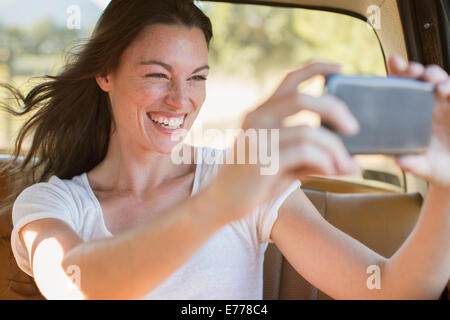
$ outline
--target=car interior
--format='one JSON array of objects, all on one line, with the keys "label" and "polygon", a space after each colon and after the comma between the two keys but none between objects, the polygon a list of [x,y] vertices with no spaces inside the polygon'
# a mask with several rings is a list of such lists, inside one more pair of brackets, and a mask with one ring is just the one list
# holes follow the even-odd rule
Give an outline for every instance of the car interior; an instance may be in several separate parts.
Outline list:
[{"label": "car interior", "polygon": [[[392,256],[409,235],[418,218],[422,204],[427,192],[426,182],[405,172],[384,170],[383,164],[391,159],[375,162],[376,156],[365,162],[362,178],[358,179],[311,176],[302,181],[302,189],[324,218],[333,225],[385,257]],[[287,10],[300,8],[320,12],[333,12],[366,22],[373,13],[367,9],[375,3],[382,11],[381,22],[383,27],[371,29],[376,35],[385,63],[387,57],[393,54],[398,54],[411,61],[417,61],[423,64],[436,64],[450,72],[450,29],[449,25],[450,5],[448,1],[442,0],[425,1],[415,0],[271,0],[257,0],[243,1],[207,1],[211,3],[230,3],[234,5],[263,6],[270,8],[283,8]],[[274,244],[269,244],[265,254],[264,267],[264,299],[277,300],[322,300],[331,298],[316,288],[295,271]],[[0,216],[0,299],[44,299],[31,277],[20,270],[16,264],[10,248],[10,234],[12,227],[10,215]],[[0,201],[9,193],[8,182],[4,173],[0,173]],[[450,280],[441,296],[442,301],[450,299]],[[1,152],[0,161],[4,161],[10,157],[6,150]]]}]

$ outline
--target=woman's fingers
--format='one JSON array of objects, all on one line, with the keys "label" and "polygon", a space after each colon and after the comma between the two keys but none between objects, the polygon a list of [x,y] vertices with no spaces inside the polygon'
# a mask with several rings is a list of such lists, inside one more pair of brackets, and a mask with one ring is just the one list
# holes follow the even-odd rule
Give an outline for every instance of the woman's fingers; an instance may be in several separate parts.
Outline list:
[{"label": "woman's fingers", "polygon": [[344,102],[336,97],[329,95],[324,95],[320,97],[316,97],[303,94],[299,94],[299,103],[298,107],[301,109],[306,109],[314,112],[320,115],[322,121],[331,125],[339,131],[347,135],[355,135],[359,130],[359,126],[358,122]]},{"label": "woman's fingers", "polygon": [[445,188],[450,188],[450,170],[448,170],[449,157],[445,155],[440,156],[435,154],[432,155],[428,153],[427,154],[413,155],[407,155],[396,158],[396,162],[404,171],[409,172],[417,176],[422,179],[433,183],[434,184],[439,185]]},{"label": "woman's fingers", "polygon": [[280,147],[281,149],[292,144],[307,143],[313,143],[326,151],[329,157],[331,157],[334,161],[335,171],[339,174],[354,173],[360,170],[359,166],[351,157],[348,153],[341,139],[335,134],[324,128],[319,128],[315,129],[308,126],[296,126],[294,127],[281,128],[280,133]]},{"label": "woman's fingers", "polygon": [[405,73],[408,66],[405,60],[401,57],[397,55],[392,55],[388,60],[388,66],[389,74],[392,75],[401,76]]},{"label": "woman's fingers", "polygon": [[320,97],[315,97],[301,93],[297,89],[299,84],[315,75],[327,75],[339,72],[341,67],[338,65],[319,62],[314,62],[302,68],[289,73],[272,96],[264,103],[246,116],[243,127],[244,129],[251,128],[279,128],[284,118],[297,113],[302,110],[309,110],[318,113],[323,120],[344,134],[348,135],[352,135],[358,132],[359,128],[358,122],[349,110],[345,103],[335,97],[324,95]]},{"label": "woman's fingers", "polygon": [[388,61],[388,67],[391,75],[395,75],[397,76],[418,79],[436,84],[446,80],[448,78],[448,74],[442,68],[437,65],[430,65],[425,67],[421,64],[416,62],[410,62],[409,64],[400,56],[395,55],[390,57]]},{"label": "woman's fingers", "polygon": [[422,64],[415,62],[410,62],[410,63],[406,69],[405,74],[404,76],[407,77],[415,79],[419,79],[422,75],[424,71],[424,67]]},{"label": "woman's fingers", "polygon": [[408,172],[412,172],[416,175],[422,178],[427,178],[430,176],[431,172],[429,164],[425,155],[405,155],[407,156],[402,156],[395,158],[397,165],[404,170]]},{"label": "woman's fingers", "polygon": [[336,173],[333,160],[325,150],[312,143],[304,143],[302,144],[294,144],[286,148],[280,149],[280,167],[283,172],[287,173],[293,170],[300,172],[299,170],[308,169],[308,174],[332,175]]},{"label": "woman's fingers", "polygon": [[325,95],[318,97],[307,95],[296,91],[291,93],[270,101],[266,103],[248,115],[248,119],[253,119],[247,122],[247,127],[272,128],[279,128],[283,119],[289,116],[297,113],[303,110],[308,110],[317,113],[323,121],[332,126],[344,134],[348,135],[352,135],[357,133],[359,129],[359,124],[344,102],[333,96],[329,95]]},{"label": "woman's fingers", "polygon": [[446,79],[448,80],[443,81],[436,86],[436,90],[438,97],[442,98],[443,99],[450,99],[450,79]]},{"label": "woman's fingers", "polygon": [[430,82],[436,85],[448,79],[448,75],[443,69],[436,65],[430,65],[425,68],[425,69],[421,78],[422,80]]},{"label": "woman's fingers", "polygon": [[287,94],[291,92],[297,91],[297,88],[300,83],[314,76],[319,75],[328,75],[340,72],[341,66],[336,64],[332,64],[321,62],[313,62],[303,67],[293,71],[287,74],[278,88],[273,95],[273,97],[279,97]]},{"label": "woman's fingers", "polygon": [[388,67],[390,75],[394,75],[396,76],[417,79],[421,78],[423,74],[425,69],[423,65],[419,63],[415,62],[411,62],[408,64],[401,56],[394,55],[388,59]]}]

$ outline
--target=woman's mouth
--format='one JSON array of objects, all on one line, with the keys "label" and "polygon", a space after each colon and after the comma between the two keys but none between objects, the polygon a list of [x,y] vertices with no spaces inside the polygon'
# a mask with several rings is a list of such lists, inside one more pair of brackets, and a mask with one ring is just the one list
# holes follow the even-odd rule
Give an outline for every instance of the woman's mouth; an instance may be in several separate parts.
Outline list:
[{"label": "woman's mouth", "polygon": [[187,115],[187,114],[181,115],[183,116],[172,117],[164,116],[160,114],[157,114],[147,113],[147,115],[152,122],[157,126],[166,129],[171,130],[175,130],[183,127],[185,119]]}]

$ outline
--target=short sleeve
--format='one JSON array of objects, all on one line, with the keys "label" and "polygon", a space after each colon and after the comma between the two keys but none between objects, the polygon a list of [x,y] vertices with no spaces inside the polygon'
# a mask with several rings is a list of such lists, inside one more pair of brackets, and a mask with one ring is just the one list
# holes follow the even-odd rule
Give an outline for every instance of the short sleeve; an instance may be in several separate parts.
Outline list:
[{"label": "short sleeve", "polygon": [[71,212],[71,201],[67,193],[62,186],[48,182],[43,182],[32,185],[23,190],[16,199],[13,205],[12,214],[13,229],[11,235],[11,247],[18,266],[28,275],[33,276],[27,251],[25,247],[22,243],[19,236],[19,232],[21,228],[30,222],[46,218],[54,218],[62,220],[69,224],[75,230]]},{"label": "short sleeve", "polygon": [[265,204],[260,207],[256,214],[257,214],[256,219],[258,239],[261,242],[273,242],[270,236],[272,228],[275,222],[278,217],[278,211],[283,203],[293,191],[301,187],[301,182],[297,179],[286,189],[281,193],[281,195]]}]

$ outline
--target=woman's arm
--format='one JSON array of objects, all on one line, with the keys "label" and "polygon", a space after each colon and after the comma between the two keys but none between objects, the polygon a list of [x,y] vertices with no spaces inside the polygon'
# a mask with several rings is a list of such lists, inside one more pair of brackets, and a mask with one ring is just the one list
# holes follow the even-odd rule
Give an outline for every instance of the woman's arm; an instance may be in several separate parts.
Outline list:
[{"label": "woman's arm", "polygon": [[450,252],[449,248],[450,240],[450,188],[441,188],[435,185],[431,185],[416,226],[407,240],[397,252],[390,258],[386,264],[384,272],[386,276],[385,283],[391,283],[393,288],[393,292],[397,292],[397,297],[401,296],[419,299],[428,298],[437,299],[444,289],[450,277]]},{"label": "woman's arm", "polygon": [[112,238],[83,242],[73,230],[66,223],[56,219],[44,219],[31,222],[22,228],[20,234],[28,252],[36,284],[47,299],[139,299],[158,285],[192,256],[221,225],[216,218],[217,208],[210,208],[210,201],[205,201],[204,192],[199,193],[170,209],[165,213],[143,224]]},{"label": "woman's arm", "polygon": [[[446,72],[436,66],[424,67],[416,63],[407,64],[398,58],[389,59],[389,67],[394,75],[416,78],[434,83],[436,87],[436,105],[433,116],[433,134],[430,145],[425,153],[398,157],[397,162],[401,168],[430,182],[430,189],[421,211],[417,224],[405,242],[390,259],[386,259],[334,227],[321,217],[314,207],[301,191],[291,195],[280,209],[280,214],[272,230],[272,238],[297,271],[313,284],[335,298],[372,299],[376,298],[387,299],[398,298],[429,299],[438,298],[442,292],[450,277],[450,90],[450,80]],[[377,290],[370,290],[365,283],[368,277],[367,268],[372,265],[379,266],[382,286]]]},{"label": "woman's arm", "polygon": [[[426,261],[422,262],[422,267],[409,266],[410,271],[418,276],[420,271],[424,272],[421,276],[424,282],[428,281],[429,289],[433,290],[443,280],[448,281],[450,276],[450,252],[449,248],[450,238],[450,77],[443,69],[436,65],[431,65],[426,67],[414,62],[408,64],[399,57],[392,57],[388,64],[391,74],[404,77],[415,78],[435,84],[436,104],[433,115],[432,129],[433,133],[430,144],[426,152],[421,154],[403,156],[396,159],[397,164],[405,171],[413,174],[429,182],[429,193],[423,207],[419,221],[421,227],[417,227],[413,232],[415,239],[410,245],[404,245],[409,248],[391,258],[393,267],[404,260],[403,256],[411,259],[412,251],[409,247],[418,248],[417,254],[421,253]],[[424,268],[429,268],[426,274]]]},{"label": "woman's arm", "polygon": [[[113,238],[85,242],[64,222],[54,219],[43,219],[30,223],[23,228],[20,233],[28,251],[35,280],[42,293],[48,298],[137,299],[157,286],[192,256],[201,245],[223,225],[242,218],[258,206],[273,198],[274,192],[279,187],[278,178],[289,175],[291,169],[296,168],[297,179],[309,174],[326,174],[335,171],[334,164],[338,165],[340,173],[353,173],[357,168],[356,163],[347,156],[343,145],[336,135],[323,128],[315,129],[303,126],[281,127],[282,119],[303,110],[315,111],[344,134],[353,134],[358,130],[356,120],[342,101],[329,96],[318,98],[297,92],[298,84],[317,74],[324,75],[339,72],[339,66],[322,63],[312,63],[288,74],[273,95],[261,105],[245,117],[243,129],[279,128],[279,170],[271,175],[261,174],[261,165],[250,163],[240,164],[238,157],[244,155],[247,160],[250,146],[246,143],[243,155],[236,138],[232,154],[235,158],[234,165],[223,165],[212,182],[198,193],[150,221]],[[333,155],[328,158],[322,148],[326,145],[333,149]],[[76,285],[67,285],[69,279],[74,280]]]},{"label": "woman's arm", "polygon": [[[450,251],[448,247],[450,240],[450,190],[431,187],[417,223],[409,237],[390,259],[385,258],[335,227],[323,218],[303,192],[299,190],[290,195],[279,210],[279,216],[272,229],[271,236],[277,246],[296,271],[316,287],[335,299],[438,299],[450,277]],[[366,283],[371,275],[380,276],[380,288],[369,288]],[[377,275],[367,271],[370,266],[377,266],[381,272]]]}]

